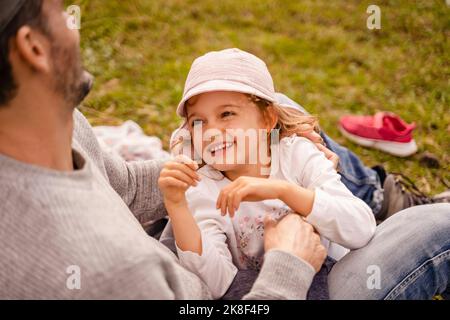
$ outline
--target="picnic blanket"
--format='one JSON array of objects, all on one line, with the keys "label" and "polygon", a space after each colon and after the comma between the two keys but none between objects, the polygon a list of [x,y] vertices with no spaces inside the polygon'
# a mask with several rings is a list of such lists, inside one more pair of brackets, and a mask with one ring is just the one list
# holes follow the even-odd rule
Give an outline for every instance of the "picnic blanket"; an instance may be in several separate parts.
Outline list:
[{"label": "picnic blanket", "polygon": [[163,149],[161,140],[157,137],[151,136],[147,136],[139,125],[133,121],[129,120],[118,126],[100,126],[92,128],[102,148],[106,150],[117,154],[127,161],[136,161],[156,159],[168,159],[170,156],[168,152]]}]

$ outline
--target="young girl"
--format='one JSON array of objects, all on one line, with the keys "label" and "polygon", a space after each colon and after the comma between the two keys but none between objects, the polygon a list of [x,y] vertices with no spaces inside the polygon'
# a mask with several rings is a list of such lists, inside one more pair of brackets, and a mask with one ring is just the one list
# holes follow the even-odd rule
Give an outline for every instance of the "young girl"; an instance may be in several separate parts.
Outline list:
[{"label": "young girl", "polygon": [[191,136],[195,153],[201,158],[203,166],[185,156],[178,157],[176,161],[168,162],[162,171],[159,181],[175,239],[177,251],[181,264],[202,278],[209,287],[214,298],[219,298],[227,291],[238,269],[260,269],[264,255],[263,228],[266,216],[276,220],[291,212],[300,215],[315,228],[322,238],[322,242],[328,250],[328,255],[337,260],[341,258],[351,249],[357,249],[367,244],[374,234],[376,224],[370,208],[361,200],[355,197],[342,183],[333,165],[312,141],[297,135],[315,136],[316,121],[313,117],[305,116],[297,110],[276,104],[273,80],[264,62],[255,56],[237,49],[228,49],[218,52],[211,52],[197,59],[193,64],[187,79],[183,97],[176,112],[186,120],[186,132]]}]

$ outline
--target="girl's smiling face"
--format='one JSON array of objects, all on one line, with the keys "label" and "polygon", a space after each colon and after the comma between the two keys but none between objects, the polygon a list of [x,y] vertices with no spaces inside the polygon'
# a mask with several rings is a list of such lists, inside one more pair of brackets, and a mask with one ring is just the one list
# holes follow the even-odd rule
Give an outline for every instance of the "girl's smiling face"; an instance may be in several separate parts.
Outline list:
[{"label": "girl's smiling face", "polygon": [[[205,162],[220,171],[226,172],[235,171],[245,171],[249,165],[258,165],[253,161],[255,153],[259,163],[259,150],[264,143],[267,148],[267,136],[260,135],[260,129],[265,130],[269,133],[277,121],[268,121],[259,107],[250,101],[248,96],[242,93],[221,91],[200,94],[190,99],[186,104],[187,122],[193,138],[195,151],[200,154]],[[244,134],[236,134],[240,131]]]}]

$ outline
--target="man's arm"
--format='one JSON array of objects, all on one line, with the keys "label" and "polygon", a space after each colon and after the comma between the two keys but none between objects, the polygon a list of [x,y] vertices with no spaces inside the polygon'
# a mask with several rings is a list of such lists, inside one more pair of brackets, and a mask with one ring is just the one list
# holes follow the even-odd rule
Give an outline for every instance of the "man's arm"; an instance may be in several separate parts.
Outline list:
[{"label": "man's arm", "polygon": [[319,271],[326,257],[326,251],[321,243],[319,235],[315,232],[312,226],[304,221],[298,214],[289,214],[277,222],[266,216],[264,223],[264,248],[266,252],[263,265],[259,275],[250,293],[243,298],[246,299],[296,299],[300,300],[305,299],[315,273]]},{"label": "man's arm", "polygon": [[[68,298],[77,299],[141,299],[174,300],[197,299],[202,300],[211,299],[211,294],[204,282],[196,275],[185,269],[174,260],[157,254],[152,254],[139,261],[125,265],[118,265],[112,270],[105,270],[88,278],[83,278],[81,290],[70,291]],[[285,252],[274,250],[267,253],[264,265],[250,293],[245,296],[244,300],[283,300],[288,299],[301,300],[305,299],[315,272],[309,264]]]},{"label": "man's arm", "polygon": [[258,277],[255,282],[251,290],[244,298],[244,300],[306,300],[307,293],[312,282],[315,272],[311,265],[304,261],[288,253],[278,250],[273,250],[265,253],[264,263]]},{"label": "man's arm", "polygon": [[111,186],[121,197],[128,206],[140,223],[143,224],[163,218],[167,215],[163,202],[162,196],[158,186],[158,182],[159,174],[162,168],[163,161],[157,160],[134,162],[127,162],[118,156],[103,150],[99,144],[90,124],[86,118],[77,110],[74,111],[74,129],[73,140],[82,147],[83,151],[88,155],[90,159],[105,176],[108,179]]},{"label": "man's arm", "polygon": [[137,299],[150,300],[177,300],[194,299],[203,300],[211,298],[209,291],[205,284],[194,274],[185,269],[175,261],[177,259],[169,258],[163,254],[156,253],[143,257],[138,261],[134,261],[127,264],[117,265],[114,269],[104,270],[83,281],[84,285],[75,299],[120,299],[133,300]]},{"label": "man's arm", "polygon": [[[326,256],[326,252],[312,226],[303,221],[296,213],[284,217],[279,223],[266,218],[264,243],[266,252],[263,266],[250,292],[243,298],[248,300],[265,299],[305,299],[315,273],[321,266]],[[129,258],[130,250],[119,255],[123,262],[115,263],[113,270],[103,270],[98,274],[94,274],[83,282],[90,286],[83,291],[85,295],[77,298],[102,299],[115,298],[130,299],[206,299],[211,298],[211,294],[203,281],[193,273],[182,267],[170,253],[157,249],[154,253],[144,254],[136,260]]]},{"label": "man's arm", "polygon": [[162,196],[158,184],[159,175],[164,161],[158,160],[154,160],[134,162],[126,162],[118,156],[104,151],[103,156],[105,168],[112,188],[119,194],[141,224],[160,219],[168,215],[164,205]]}]

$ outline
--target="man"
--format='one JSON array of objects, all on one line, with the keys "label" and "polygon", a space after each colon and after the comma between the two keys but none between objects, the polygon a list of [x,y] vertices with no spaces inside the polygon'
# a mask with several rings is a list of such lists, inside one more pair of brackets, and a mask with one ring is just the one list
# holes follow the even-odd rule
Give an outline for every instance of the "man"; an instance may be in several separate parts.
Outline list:
[{"label": "man", "polygon": [[[208,290],[198,277],[179,266],[175,256],[156,240],[147,236],[140,224],[163,217],[165,213],[157,183],[161,163],[157,161],[128,164],[101,151],[86,119],[75,108],[85,96],[90,80],[81,66],[78,31],[67,29],[63,1],[58,0],[1,1],[1,25],[0,148],[0,236],[2,247],[0,254],[0,298],[123,298],[166,299],[178,298],[203,299],[210,297]],[[320,267],[326,256],[318,238],[310,225],[293,215],[277,225],[271,223],[267,225],[266,250],[266,263],[248,298],[304,298],[316,269]],[[69,276],[72,269],[80,273],[79,285],[70,285]]]},{"label": "man", "polygon": [[[85,96],[91,81],[82,68],[79,55],[79,36],[77,31],[67,29],[62,0],[3,0],[0,4],[0,240],[0,299],[84,298],[203,299],[211,296],[197,276],[182,268],[170,251],[145,233],[141,225],[166,215],[157,184],[161,162],[156,162],[127,163],[101,150],[86,119],[75,108]],[[447,288],[449,271],[449,205],[414,207],[415,212],[399,213],[382,224],[374,239],[367,247],[351,253],[335,265],[329,276],[331,298],[418,298],[431,296]],[[295,215],[290,215],[276,224],[271,222],[265,226],[265,262],[254,285],[245,299],[305,299],[313,277],[324,260],[323,249],[311,226]],[[370,291],[366,284],[367,268],[371,264],[390,272],[381,290]],[[427,268],[427,273],[417,272],[422,261],[434,261]],[[430,279],[434,274],[438,280],[430,284]],[[397,252],[398,243],[402,243],[401,251]],[[412,273],[414,281],[407,281]],[[423,221],[423,212],[429,213]],[[408,230],[415,232],[413,238]]]}]

